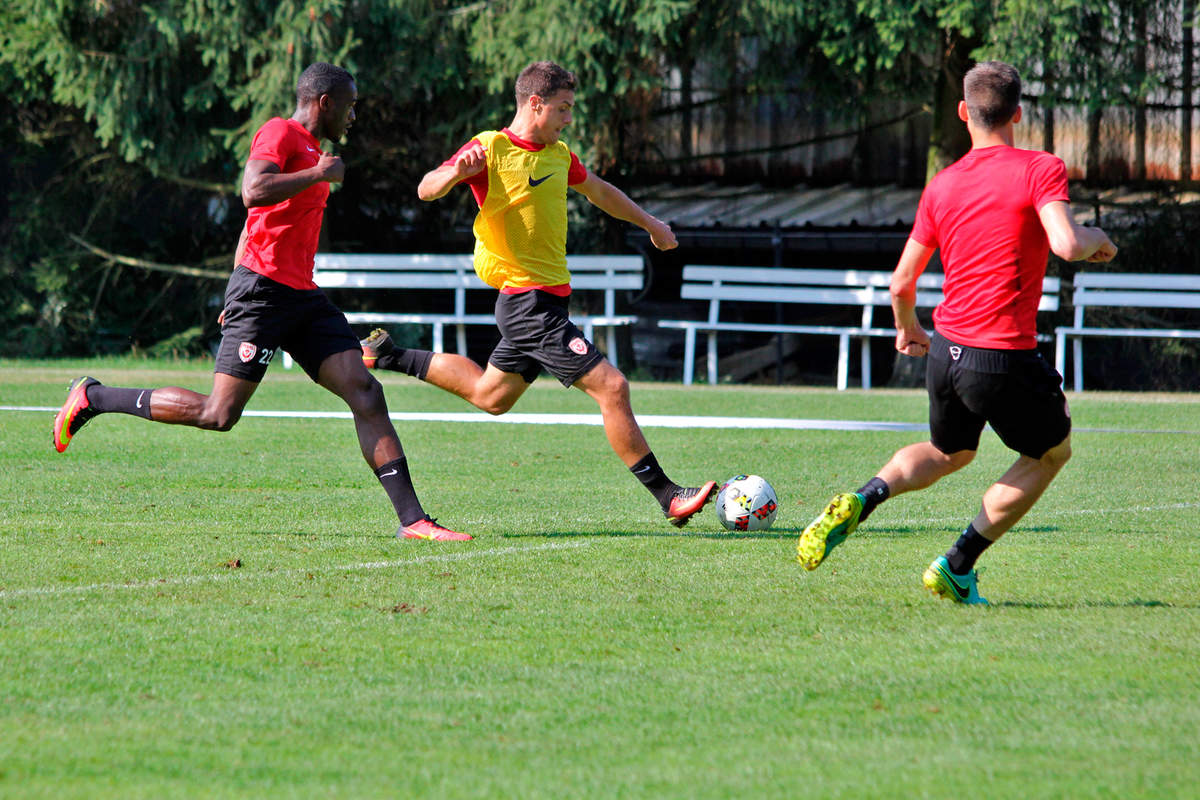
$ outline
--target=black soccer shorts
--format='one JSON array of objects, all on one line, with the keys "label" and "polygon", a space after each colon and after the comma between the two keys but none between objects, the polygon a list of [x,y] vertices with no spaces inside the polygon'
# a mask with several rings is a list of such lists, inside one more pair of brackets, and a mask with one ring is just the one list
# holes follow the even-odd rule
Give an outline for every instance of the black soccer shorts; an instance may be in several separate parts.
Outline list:
[{"label": "black soccer shorts", "polygon": [[340,310],[331,303],[321,290],[297,290],[260,275],[239,265],[230,277],[225,294],[221,342],[216,360],[215,372],[255,382],[261,382],[269,365],[280,349],[287,351],[315,382],[320,365],[331,355],[345,351],[360,349],[359,341]]},{"label": "black soccer shorts", "polygon": [[1071,430],[1071,418],[1066,398],[1061,389],[1062,378],[1037,350],[1002,350],[975,348],[959,345],[936,333],[932,337],[928,356],[926,381],[930,402],[931,443],[945,454],[977,449],[984,424],[990,424],[1004,444],[1018,453],[1036,459],[1064,440]]},{"label": "black soccer shorts", "polygon": [[533,383],[543,367],[567,388],[603,360],[604,356],[568,318],[569,299],[539,290],[531,290],[516,294],[499,294],[495,308],[495,316],[502,338],[489,357],[489,363],[504,372],[520,374],[527,383]]}]

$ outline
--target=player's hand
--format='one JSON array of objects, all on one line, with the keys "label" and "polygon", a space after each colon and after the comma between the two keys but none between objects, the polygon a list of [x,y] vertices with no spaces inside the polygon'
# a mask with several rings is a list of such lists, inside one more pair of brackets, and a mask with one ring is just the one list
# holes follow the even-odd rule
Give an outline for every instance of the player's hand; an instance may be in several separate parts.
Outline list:
[{"label": "player's hand", "polygon": [[926,356],[929,351],[930,337],[923,328],[918,325],[912,329],[898,329],[895,344],[897,351],[906,355],[914,357]]},{"label": "player's hand", "polygon": [[1117,252],[1117,248],[1107,236],[1101,232],[1101,236],[1103,236],[1103,242],[1096,251],[1086,258],[1086,262],[1107,262],[1112,260],[1115,256]]},{"label": "player's hand", "polygon": [[668,224],[656,219],[653,222],[647,229],[652,243],[658,250],[668,250],[676,248],[678,245],[675,235]]},{"label": "player's hand", "polygon": [[482,144],[476,142],[460,154],[456,160],[454,166],[456,174],[459,179],[467,178],[482,172],[486,167],[486,151]]},{"label": "player's hand", "polygon": [[333,183],[338,183],[344,181],[345,165],[341,158],[338,156],[327,153],[322,153],[319,159],[317,166],[323,180]]}]

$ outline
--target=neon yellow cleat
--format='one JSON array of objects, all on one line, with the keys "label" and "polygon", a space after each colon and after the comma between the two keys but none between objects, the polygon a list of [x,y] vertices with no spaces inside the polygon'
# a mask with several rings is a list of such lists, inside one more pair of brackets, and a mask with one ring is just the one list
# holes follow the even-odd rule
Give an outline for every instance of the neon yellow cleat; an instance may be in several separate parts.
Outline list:
[{"label": "neon yellow cleat", "polygon": [[926,588],[934,594],[962,604],[975,604],[988,605],[988,601],[978,593],[978,572],[973,569],[964,575],[955,574],[950,569],[945,556],[938,556],[924,572],[923,581]]},{"label": "neon yellow cleat", "polygon": [[863,497],[856,493],[842,493],[833,497],[825,511],[814,520],[801,534],[797,547],[797,560],[806,570],[813,570],[822,563],[829,553],[857,528],[863,505]]}]

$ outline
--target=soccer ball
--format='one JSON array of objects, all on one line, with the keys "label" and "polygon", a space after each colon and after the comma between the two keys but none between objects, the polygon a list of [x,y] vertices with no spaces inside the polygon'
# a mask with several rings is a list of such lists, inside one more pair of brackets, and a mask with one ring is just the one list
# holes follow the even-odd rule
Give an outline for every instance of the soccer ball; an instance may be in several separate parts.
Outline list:
[{"label": "soccer ball", "polygon": [[776,517],[778,506],[777,495],[769,483],[758,475],[737,475],[727,480],[720,488],[715,505],[717,516],[724,528],[734,531],[753,531],[769,529]]}]

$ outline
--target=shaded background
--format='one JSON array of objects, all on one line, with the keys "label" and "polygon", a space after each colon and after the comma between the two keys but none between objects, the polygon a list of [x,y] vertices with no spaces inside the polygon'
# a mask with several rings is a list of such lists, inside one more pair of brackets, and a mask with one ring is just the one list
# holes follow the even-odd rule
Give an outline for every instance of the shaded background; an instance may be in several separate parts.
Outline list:
[{"label": "shaded background", "polygon": [[[479,130],[504,126],[512,116],[514,75],[529,61],[550,57],[579,74],[578,113],[566,140],[593,169],[675,224],[682,248],[666,255],[648,250],[641,232],[613,222],[573,198],[571,251],[647,253],[647,289],[623,302],[645,319],[687,312],[677,299],[680,265],[699,262],[892,268],[925,180],[970,146],[955,114],[963,72],[978,58],[1001,58],[1017,65],[1025,79],[1025,116],[1017,145],[1051,150],[1067,161],[1079,219],[1102,223],[1122,248],[1116,270],[1200,273],[1192,242],[1199,227],[1194,201],[1194,0],[873,2],[849,4],[760,0],[689,3],[672,0],[393,0],[278,2],[191,0],[172,2],[14,0],[0,9],[0,86],[10,100],[0,156],[0,315],[7,331],[0,353],[11,357],[106,353],[206,354],[218,334],[215,319],[244,213],[236,190],[252,132],[268,118],[293,112],[295,77],[312,60],[346,65],[359,81],[359,118],[348,140],[335,148],[348,161],[347,179],[330,198],[321,249],[348,252],[469,252],[473,202],[465,191],[425,205],[414,194],[419,177]],[[1089,341],[1089,387],[1198,389],[1196,341]],[[678,352],[650,326],[638,329],[637,375],[677,378]],[[1098,323],[1197,327],[1188,315],[1129,310]],[[747,380],[829,380],[820,362],[806,374],[802,347],[790,372],[743,376]],[[1051,271],[1069,282],[1073,266],[1053,260]],[[392,304],[421,301],[384,297],[366,301]],[[886,381],[893,359],[876,359]],[[757,344],[729,338],[730,348]]]}]

